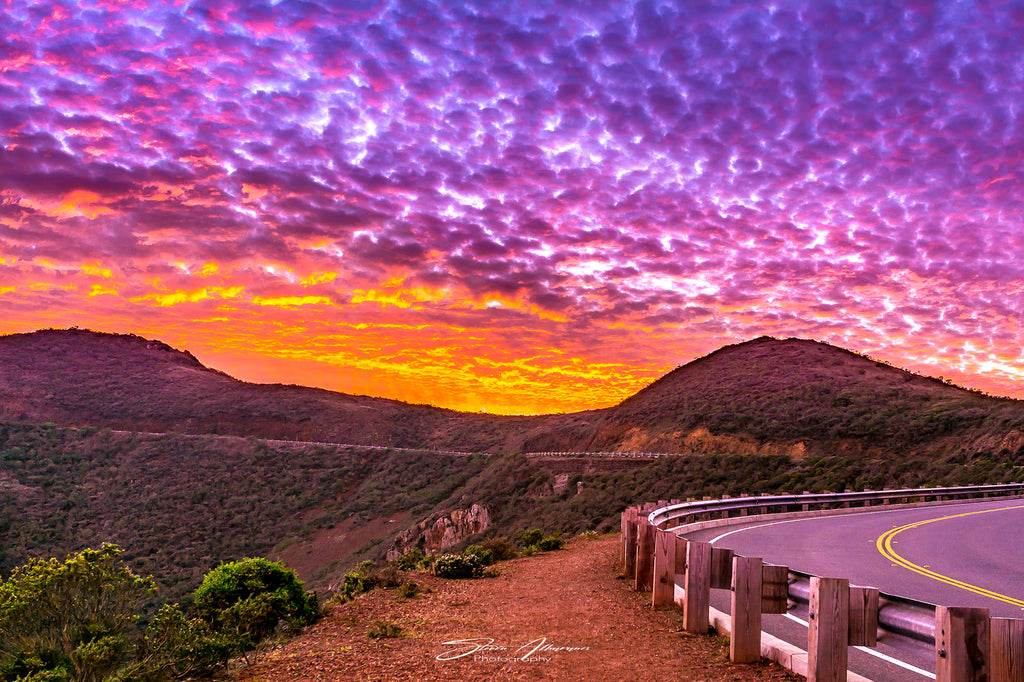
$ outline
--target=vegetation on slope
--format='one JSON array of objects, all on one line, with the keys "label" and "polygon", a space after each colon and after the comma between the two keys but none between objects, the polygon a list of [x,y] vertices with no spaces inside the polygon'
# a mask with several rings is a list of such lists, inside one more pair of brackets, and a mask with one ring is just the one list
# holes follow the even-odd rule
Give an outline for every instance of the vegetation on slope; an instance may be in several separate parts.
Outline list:
[{"label": "vegetation on slope", "polygon": [[267,554],[282,541],[305,536],[350,517],[365,517],[411,510],[427,513],[485,465],[485,458],[358,450],[326,446],[304,446],[237,438],[170,435],[123,434],[105,430],[0,424],[0,573],[6,573],[29,558],[62,554],[110,541],[124,547],[125,557],[139,573],[155,575],[167,597],[177,599],[214,565],[246,556]]},{"label": "vegetation on slope", "polygon": [[139,576],[120,558],[121,549],[111,543],[96,549],[87,549],[64,558],[37,559],[15,569],[10,578],[0,583],[0,679],[40,682],[91,682],[106,681],[161,682],[172,679],[191,679],[223,667],[231,657],[246,655],[277,634],[293,632],[317,619],[321,613],[316,594],[308,593],[292,571],[279,563],[256,558],[221,565],[207,574],[192,598],[192,606],[184,611],[179,604],[165,604],[149,620],[142,617],[146,597],[156,591],[152,579]]},{"label": "vegetation on slope", "polygon": [[[1024,452],[1000,462],[980,457],[874,459],[837,456],[690,455],[670,456],[624,470],[574,474],[564,488],[556,486],[550,463],[518,455],[457,457],[427,453],[361,451],[220,437],[153,436],[86,429],[0,424],[0,575],[33,557],[59,555],[111,541],[125,548],[125,558],[138,574],[155,576],[164,599],[179,599],[217,564],[253,555],[273,555],[273,548],[312,537],[347,520],[359,525],[381,516],[403,513],[413,522],[439,511],[486,504],[493,524],[481,537],[467,538],[467,544],[489,537],[511,537],[529,527],[570,532],[615,529],[622,508],[642,501],[707,496],[1005,482],[1024,479]],[[396,524],[337,565],[315,565],[313,586],[328,584],[361,559],[383,557],[393,536],[406,527]]]}]

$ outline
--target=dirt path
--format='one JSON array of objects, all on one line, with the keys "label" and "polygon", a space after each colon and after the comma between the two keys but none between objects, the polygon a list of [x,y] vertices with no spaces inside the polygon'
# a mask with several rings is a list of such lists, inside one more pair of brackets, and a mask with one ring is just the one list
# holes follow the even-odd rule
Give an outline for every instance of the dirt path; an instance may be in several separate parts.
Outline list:
[{"label": "dirt path", "polygon": [[[311,680],[531,680],[645,681],[684,680],[717,682],[792,681],[803,679],[773,664],[735,665],[728,662],[728,643],[722,638],[690,636],[681,631],[681,616],[673,611],[652,611],[648,598],[633,592],[619,576],[618,536],[591,540],[575,539],[563,550],[499,564],[500,577],[468,581],[449,581],[414,573],[410,577],[433,591],[411,600],[398,600],[393,591],[378,590],[347,604],[332,607],[328,616],[301,636],[266,654],[256,666],[239,671],[237,678],[245,681],[304,682]],[[380,620],[403,627],[404,637],[371,639],[367,634]],[[472,640],[461,644],[448,644],[457,640]]]}]

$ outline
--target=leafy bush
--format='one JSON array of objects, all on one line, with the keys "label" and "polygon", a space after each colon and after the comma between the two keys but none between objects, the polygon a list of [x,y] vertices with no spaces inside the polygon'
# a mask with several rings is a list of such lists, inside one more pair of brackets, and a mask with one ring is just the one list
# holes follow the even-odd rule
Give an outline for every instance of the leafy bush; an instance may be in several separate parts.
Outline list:
[{"label": "leafy bush", "polygon": [[418,583],[411,581],[403,581],[396,589],[396,596],[400,599],[409,599],[414,598],[419,595],[420,589]]},{"label": "leafy bush", "polygon": [[446,554],[439,557],[434,564],[434,573],[439,577],[451,579],[476,578],[483,577],[483,566],[478,557],[474,555],[462,555]]},{"label": "leafy bush", "polygon": [[277,631],[279,623],[283,621],[289,628],[296,629],[315,620],[320,612],[316,595],[306,591],[294,572],[280,563],[261,558],[249,558],[240,561],[223,564],[208,573],[194,595],[193,608],[197,616],[209,624],[214,632],[229,637],[231,646],[239,653],[249,651]]},{"label": "leafy bush", "polygon": [[400,570],[415,570],[421,567],[424,560],[426,558],[422,550],[417,547],[412,547],[407,549],[403,555],[392,560],[390,563]]},{"label": "leafy bush", "polygon": [[360,563],[355,570],[345,574],[342,584],[334,594],[342,601],[350,601],[360,594],[370,591],[378,587],[395,587],[400,585],[403,581],[398,569],[393,563],[379,568],[373,560],[368,560]]},{"label": "leafy bush", "polygon": [[543,537],[543,533],[540,529],[536,529],[524,530],[517,535],[517,539],[524,548],[538,544]]},{"label": "leafy bush", "polygon": [[368,631],[367,636],[373,639],[402,637],[403,632],[403,628],[396,624],[378,620],[375,627]]},{"label": "leafy bush", "polygon": [[103,544],[100,549],[87,549],[67,557],[64,561],[35,559],[15,570],[7,581],[0,584],[0,679],[100,680],[112,676],[132,662],[141,633],[137,624],[139,612],[146,598],[156,590],[152,579],[138,576],[118,558],[123,550],[113,544]]},{"label": "leafy bush", "polygon": [[491,552],[495,562],[499,561],[503,561],[515,558],[518,554],[514,544],[510,542],[507,538],[501,537],[486,540],[481,543],[480,547]]},{"label": "leafy bush", "polygon": [[557,535],[552,535],[542,538],[537,544],[538,549],[542,551],[554,551],[562,548],[565,542]]},{"label": "leafy bush", "polygon": [[124,677],[131,680],[164,680],[168,678],[179,679],[188,677],[209,675],[225,664],[232,654],[230,638],[214,633],[206,622],[198,618],[187,618],[178,604],[168,604],[161,608],[151,621],[140,649],[139,660]]},{"label": "leafy bush", "polygon": [[479,545],[472,545],[463,550],[463,555],[468,556],[474,556],[478,558],[483,566],[491,566],[494,562],[494,555],[492,551]]}]

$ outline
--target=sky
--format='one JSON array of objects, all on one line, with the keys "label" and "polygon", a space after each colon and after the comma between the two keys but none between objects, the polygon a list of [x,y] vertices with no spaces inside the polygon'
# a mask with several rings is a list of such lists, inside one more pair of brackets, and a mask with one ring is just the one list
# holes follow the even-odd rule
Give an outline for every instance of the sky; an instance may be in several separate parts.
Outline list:
[{"label": "sky", "polygon": [[613,405],[675,367],[720,347],[765,335],[819,339],[895,365],[998,395],[1024,397],[1024,4],[1009,2],[764,2],[363,0],[31,3],[0,0],[0,334],[72,326],[158,338],[241,380],[299,384],[471,411],[519,414],[574,411]]}]

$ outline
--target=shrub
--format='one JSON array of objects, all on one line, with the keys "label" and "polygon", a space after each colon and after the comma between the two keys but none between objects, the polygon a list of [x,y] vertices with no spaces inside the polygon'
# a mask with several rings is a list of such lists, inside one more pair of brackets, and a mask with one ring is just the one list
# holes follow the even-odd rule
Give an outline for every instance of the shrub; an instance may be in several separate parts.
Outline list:
[{"label": "shrub", "polygon": [[507,560],[515,558],[518,554],[514,545],[507,538],[501,537],[483,541],[480,545],[483,549],[491,551],[494,562]]},{"label": "shrub", "polygon": [[188,677],[210,675],[230,658],[232,650],[229,638],[212,632],[208,623],[198,618],[187,618],[178,604],[169,604],[162,607],[151,621],[140,649],[139,660],[123,678],[127,680],[164,680],[168,678],[179,679]]},{"label": "shrub", "polygon": [[373,560],[368,560],[360,563],[354,571],[345,574],[342,584],[335,595],[343,601],[350,601],[358,595],[372,590],[378,587],[395,587],[401,584],[403,580],[398,569],[393,563],[378,568]]},{"label": "shrub", "polygon": [[45,680],[80,679],[104,679],[116,674],[134,659],[137,641],[141,634],[137,625],[138,614],[146,597],[156,591],[152,579],[137,576],[118,558],[123,551],[113,544],[103,544],[100,549],[87,549],[67,557],[64,561],[35,559],[13,571],[9,579],[0,584],[0,678]]},{"label": "shrub", "polygon": [[197,616],[209,624],[214,632],[229,637],[231,646],[239,653],[249,651],[278,630],[278,623],[284,622],[290,629],[296,629],[315,620],[320,612],[315,594],[307,592],[293,571],[285,567],[283,563],[260,558],[249,558],[240,561],[223,564],[208,573],[194,595],[193,608]]},{"label": "shrub", "polygon": [[517,539],[524,548],[538,544],[543,537],[542,531],[538,529],[531,529],[529,530],[524,530],[518,534]]},{"label": "shrub", "polygon": [[557,535],[552,535],[542,538],[537,544],[538,549],[542,551],[551,551],[561,549],[565,542]]},{"label": "shrub", "polygon": [[367,636],[373,639],[402,637],[403,632],[403,628],[398,625],[384,621],[378,620],[375,627],[368,631]]},{"label": "shrub", "polygon": [[400,599],[406,599],[415,598],[420,592],[418,584],[412,581],[403,581],[396,589],[396,596]]},{"label": "shrub", "polygon": [[425,557],[423,551],[417,547],[411,547],[405,551],[403,555],[392,560],[390,563],[400,570],[415,570],[421,566]]},{"label": "shrub", "polygon": [[486,549],[479,545],[471,545],[464,550],[462,554],[466,556],[476,556],[480,561],[483,566],[490,566],[495,562],[493,551]]},{"label": "shrub", "polygon": [[483,577],[483,566],[478,557],[471,555],[460,555],[446,554],[439,557],[434,564],[434,573],[439,577],[451,579],[476,578]]}]

